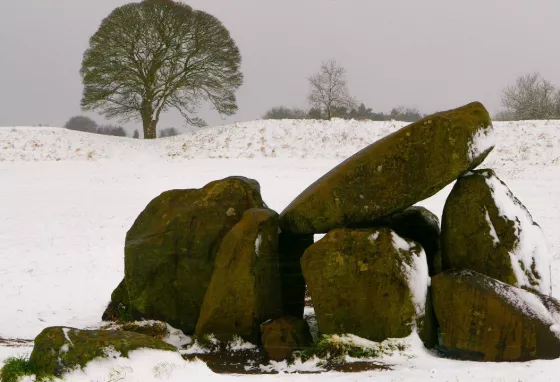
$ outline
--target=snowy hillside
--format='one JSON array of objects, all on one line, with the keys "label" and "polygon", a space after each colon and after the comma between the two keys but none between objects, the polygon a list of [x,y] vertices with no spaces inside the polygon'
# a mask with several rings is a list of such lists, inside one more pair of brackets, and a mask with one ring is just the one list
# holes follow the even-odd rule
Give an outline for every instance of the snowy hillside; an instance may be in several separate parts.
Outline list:
[{"label": "snowy hillside", "polygon": [[[259,180],[263,197],[271,208],[280,211],[307,186],[344,159],[367,145],[405,125],[397,122],[317,121],[287,121],[257,121],[206,129],[176,137],[150,141],[102,136],[56,128],[22,127],[0,127],[0,365],[7,355],[30,352],[29,342],[22,347],[7,347],[5,339],[31,339],[47,326],[66,325],[81,328],[99,326],[101,316],[112,291],[123,277],[123,248],[125,234],[137,216],[151,199],[163,191],[176,188],[198,188],[210,181],[232,175],[243,175]],[[543,229],[553,256],[553,296],[560,296],[560,121],[496,122],[497,146],[482,166],[495,168],[497,174],[526,206]],[[403,360],[394,360],[394,370],[354,374],[250,376],[245,379],[279,381],[360,380],[401,381],[554,381],[560,360],[512,364],[484,364],[438,359],[412,342],[413,352]],[[440,217],[450,185],[437,194],[421,203]],[[233,376],[216,376],[200,365],[188,366],[197,369],[200,377],[207,381],[239,379]],[[97,368],[95,372],[83,380],[108,380],[106,368]],[[161,380],[132,373],[126,380]],[[150,370],[151,365],[144,360],[134,366],[135,370]],[[122,367],[129,367],[128,361],[118,361]],[[179,370],[177,375],[188,375]]]},{"label": "snowy hillside", "polygon": [[[207,158],[277,158],[344,159],[360,149],[406,125],[402,122],[345,121],[336,119],[332,121],[300,120],[268,120],[248,122],[212,128],[208,128],[174,137],[149,141],[120,138],[77,132],[59,128],[29,127],[0,127],[0,161],[52,161],[113,159],[118,160],[136,160],[140,154],[144,158],[150,156],[161,159],[176,158],[198,159]],[[503,161],[513,161],[518,164],[518,170],[534,165],[552,165],[560,163],[560,153],[550,150],[560,145],[560,121],[494,122],[499,144],[491,158],[493,166],[506,167]]]}]

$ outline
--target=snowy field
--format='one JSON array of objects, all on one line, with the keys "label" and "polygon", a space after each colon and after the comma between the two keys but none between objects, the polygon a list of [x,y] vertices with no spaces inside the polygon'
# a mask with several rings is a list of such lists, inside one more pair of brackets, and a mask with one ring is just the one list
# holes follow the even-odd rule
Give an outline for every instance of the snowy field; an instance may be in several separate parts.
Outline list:
[{"label": "snowy field", "polygon": [[[213,180],[233,175],[242,175],[259,180],[265,202],[279,212],[307,186],[342,160],[365,146],[405,125],[397,122],[363,122],[335,120],[331,122],[301,121],[258,121],[202,130],[197,132],[151,142],[74,132],[56,128],[22,127],[0,128],[0,365],[7,356],[29,353],[30,346],[8,347],[2,339],[33,339],[45,326],[64,325],[81,328],[97,326],[111,293],[124,275],[123,249],[125,234],[137,216],[151,199],[166,190],[177,188],[198,188]],[[128,360],[121,359],[91,366],[85,374],[73,375],[71,380],[108,381],[115,377],[114,370],[125,381],[178,380],[222,381],[240,379],[274,381],[526,381],[556,381],[560,360],[510,364],[473,363],[439,359],[423,349],[415,339],[410,339],[411,347],[408,354],[386,361],[394,370],[351,374],[329,373],[325,374],[250,376],[226,376],[213,374],[201,363],[184,364],[172,355],[165,355],[165,360],[155,358],[153,352],[140,352]],[[482,167],[491,167],[526,206],[543,229],[553,256],[553,296],[560,296],[560,121],[495,123],[499,144]],[[451,185],[433,197],[420,203],[440,216]]]}]

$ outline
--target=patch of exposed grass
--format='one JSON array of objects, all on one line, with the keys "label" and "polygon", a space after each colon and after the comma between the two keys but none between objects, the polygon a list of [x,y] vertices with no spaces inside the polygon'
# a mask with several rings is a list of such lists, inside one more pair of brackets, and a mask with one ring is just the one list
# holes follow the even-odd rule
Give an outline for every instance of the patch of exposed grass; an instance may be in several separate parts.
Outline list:
[{"label": "patch of exposed grass", "polygon": [[0,382],[17,382],[21,377],[25,376],[36,375],[37,373],[37,369],[35,365],[31,362],[27,356],[18,356],[14,357],[10,357],[6,360],[4,365],[0,371]]},{"label": "patch of exposed grass", "polygon": [[391,354],[397,351],[402,351],[406,350],[405,344],[399,341],[388,340],[381,343],[366,341],[355,336],[349,335],[321,335],[315,341],[311,348],[301,352],[294,353],[296,359],[299,358],[304,362],[313,357],[319,358],[323,360],[328,364],[340,364],[345,363],[346,357],[362,359],[368,359],[379,358],[385,355]]}]

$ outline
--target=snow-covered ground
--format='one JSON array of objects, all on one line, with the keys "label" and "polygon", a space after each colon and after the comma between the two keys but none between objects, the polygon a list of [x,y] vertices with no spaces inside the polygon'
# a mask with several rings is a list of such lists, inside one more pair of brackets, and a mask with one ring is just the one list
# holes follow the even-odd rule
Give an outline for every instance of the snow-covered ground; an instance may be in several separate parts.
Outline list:
[{"label": "snow-covered ground", "polygon": [[[233,175],[243,175],[259,180],[263,197],[271,208],[280,211],[307,186],[342,160],[365,146],[405,125],[398,122],[364,122],[335,120],[331,122],[315,121],[256,121],[209,129],[152,142],[74,132],[56,128],[22,127],[0,128],[0,338],[33,339],[45,326],[64,325],[83,328],[97,325],[111,293],[123,276],[123,247],[125,234],[136,217],[153,197],[168,189],[201,187],[209,181]],[[526,206],[543,229],[553,256],[553,296],[560,296],[560,121],[495,123],[498,145],[482,167],[493,167],[497,174]],[[423,350],[413,339],[409,356],[395,361],[394,370],[347,374],[248,376],[242,378],[281,381],[355,380],[406,381],[555,381],[560,360],[512,364],[486,364],[439,359]],[[133,359],[114,361],[119,363],[109,367],[97,367],[86,377],[73,376],[72,380],[110,380],[111,369],[125,370],[123,380],[185,380],[187,374],[207,381],[236,379],[241,377],[214,375],[201,364],[175,365],[173,359],[147,361],[144,353]],[[445,199],[450,190],[449,186],[433,197],[420,203],[440,216]],[[30,352],[30,347],[7,347],[0,344],[0,363],[9,355]]]}]

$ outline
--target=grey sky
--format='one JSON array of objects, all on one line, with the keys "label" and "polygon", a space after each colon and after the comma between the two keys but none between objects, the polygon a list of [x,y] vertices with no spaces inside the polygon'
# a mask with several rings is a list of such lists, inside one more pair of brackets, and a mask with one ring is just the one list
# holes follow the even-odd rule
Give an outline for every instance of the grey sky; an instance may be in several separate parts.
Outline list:
[{"label": "grey sky", "polygon": [[[553,83],[560,85],[560,23],[560,1],[552,0],[299,0],[184,0],[187,4],[217,16],[230,31],[242,51],[245,83],[238,93],[239,113],[222,121],[217,114],[206,111],[201,115],[212,124],[256,119],[274,105],[305,106],[308,89],[307,77],[317,71],[322,59],[334,58],[347,68],[350,89],[355,97],[376,111],[389,111],[394,105],[409,105],[428,112],[450,108],[475,100],[482,101],[493,113],[499,108],[501,89],[526,72],[539,71]],[[113,8],[129,2],[125,0],[0,0],[0,126],[42,124],[61,125],[71,116],[80,113],[79,105],[82,88],[79,71],[82,56],[90,37]],[[181,118],[169,114],[159,126],[182,126]]]}]

